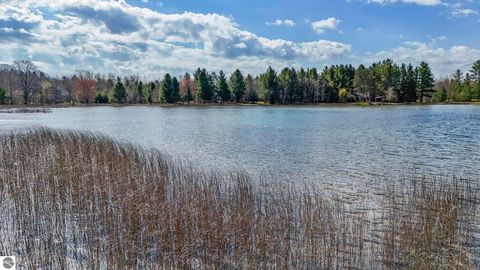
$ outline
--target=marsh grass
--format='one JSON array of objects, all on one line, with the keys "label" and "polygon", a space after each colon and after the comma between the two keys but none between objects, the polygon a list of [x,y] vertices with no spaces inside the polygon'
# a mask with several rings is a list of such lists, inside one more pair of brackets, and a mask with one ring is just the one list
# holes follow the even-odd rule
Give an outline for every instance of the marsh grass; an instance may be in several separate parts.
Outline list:
[{"label": "marsh grass", "polygon": [[267,179],[253,179],[245,173],[233,172],[229,174],[200,170],[186,162],[175,161],[160,152],[114,141],[108,138],[90,133],[37,129],[1,135],[0,144],[0,254],[16,255],[20,264],[28,269],[236,269],[349,269],[379,268],[384,269],[410,268],[423,269],[474,269],[478,261],[478,227],[477,212],[479,201],[478,184],[459,178],[434,179],[422,177],[389,183],[378,196],[378,209],[362,211],[314,187],[295,187]]},{"label": "marsh grass", "polygon": [[4,109],[0,109],[0,113],[50,113],[53,111],[49,108],[35,108],[21,107],[19,108],[14,108]]}]

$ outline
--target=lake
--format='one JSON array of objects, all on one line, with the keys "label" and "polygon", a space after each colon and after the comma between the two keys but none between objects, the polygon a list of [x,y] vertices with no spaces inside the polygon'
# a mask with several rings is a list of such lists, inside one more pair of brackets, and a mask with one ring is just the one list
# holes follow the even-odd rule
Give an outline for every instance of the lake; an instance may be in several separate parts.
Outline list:
[{"label": "lake", "polygon": [[272,174],[294,182],[303,181],[353,187],[360,181],[368,183],[373,179],[392,177],[413,172],[424,172],[434,174],[452,174],[477,178],[480,161],[480,106],[451,106],[430,106],[339,107],[176,107],[168,108],[152,106],[55,108],[52,113],[28,114],[0,114],[0,131],[42,126],[51,128],[95,131],[123,141],[134,142],[150,148],[157,148],[177,158],[187,158],[202,168],[227,170],[240,169],[259,175]]}]

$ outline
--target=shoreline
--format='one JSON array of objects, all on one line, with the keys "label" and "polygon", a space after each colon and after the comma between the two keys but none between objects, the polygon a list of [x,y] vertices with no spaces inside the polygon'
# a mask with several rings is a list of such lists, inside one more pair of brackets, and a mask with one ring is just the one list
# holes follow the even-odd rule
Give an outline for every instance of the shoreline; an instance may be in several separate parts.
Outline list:
[{"label": "shoreline", "polygon": [[196,103],[184,104],[186,103],[168,104],[157,103],[145,104],[66,104],[33,104],[25,105],[21,104],[7,105],[0,105],[0,109],[29,108],[72,108],[95,107],[133,107],[137,106],[158,107],[164,108],[185,107],[199,108],[208,107],[261,107],[284,108],[298,107],[336,108],[368,107],[378,107],[391,106],[395,107],[402,106],[454,106],[463,105],[480,106],[480,102],[460,102],[438,103],[378,103],[358,102],[356,103],[326,103],[304,104],[279,104],[257,103],[229,103],[225,104],[219,103],[206,103],[202,104]]}]

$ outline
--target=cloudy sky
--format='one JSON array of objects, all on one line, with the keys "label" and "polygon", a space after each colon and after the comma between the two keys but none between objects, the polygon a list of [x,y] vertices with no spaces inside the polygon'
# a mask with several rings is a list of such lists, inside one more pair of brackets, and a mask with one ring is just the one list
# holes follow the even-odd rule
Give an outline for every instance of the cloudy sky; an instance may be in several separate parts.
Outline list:
[{"label": "cloudy sky", "polygon": [[255,74],[262,72],[270,65],[276,68],[287,66],[323,68],[324,65],[341,63],[368,64],[388,57],[396,61],[417,63],[423,60],[429,62],[438,77],[452,73],[457,68],[467,69],[475,60],[480,59],[480,1],[476,0],[244,0],[129,0],[125,1],[102,0],[26,0],[20,1],[0,0],[0,63],[10,63],[17,59],[30,59],[50,75],[70,74],[79,69],[116,74],[136,74],[148,77],[157,77],[166,71],[176,75],[202,67],[215,71],[222,69],[228,74],[237,68]]}]

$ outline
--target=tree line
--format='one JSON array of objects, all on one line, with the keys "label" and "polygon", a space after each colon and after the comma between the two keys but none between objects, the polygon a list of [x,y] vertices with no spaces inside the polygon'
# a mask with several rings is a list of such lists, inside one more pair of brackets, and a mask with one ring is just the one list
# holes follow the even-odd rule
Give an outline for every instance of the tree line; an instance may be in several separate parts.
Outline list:
[{"label": "tree line", "polygon": [[270,67],[263,73],[256,76],[242,73],[238,68],[229,75],[222,72],[210,72],[203,68],[198,68],[192,75],[188,72],[178,77],[166,74],[159,80],[143,80],[138,76],[121,77],[113,75],[97,74],[87,71],[77,71],[73,76],[51,77],[42,72],[33,62],[26,60],[15,61],[12,65],[0,65],[0,104],[33,104],[82,103],[86,104],[99,103],[141,104],[162,103],[252,103],[261,102],[273,104],[302,104],[348,102],[389,102],[393,103],[416,102],[447,102],[480,100],[480,60],[476,61],[465,75],[460,69],[447,78],[436,80],[429,65],[423,61],[417,66],[410,64],[396,64],[389,58],[368,66],[336,65],[326,66],[320,72],[315,68],[303,69],[285,68],[278,72]]}]

